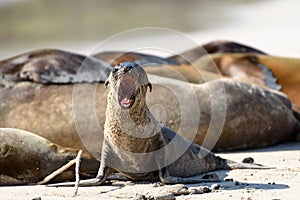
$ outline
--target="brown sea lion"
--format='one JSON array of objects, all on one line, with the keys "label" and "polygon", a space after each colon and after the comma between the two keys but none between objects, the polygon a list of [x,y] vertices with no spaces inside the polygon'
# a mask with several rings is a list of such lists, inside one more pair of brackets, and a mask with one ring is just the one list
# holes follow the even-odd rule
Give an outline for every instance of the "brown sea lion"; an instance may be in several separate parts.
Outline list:
[{"label": "brown sea lion", "polygon": [[[179,63],[189,65],[188,61],[202,70],[209,71],[215,73],[219,72],[223,76],[233,78],[238,80],[256,84],[272,88],[273,89],[281,91],[286,94],[293,103],[299,107],[300,105],[300,98],[299,94],[300,88],[300,59],[296,58],[288,58],[268,55],[264,52],[249,46],[231,41],[214,41],[184,52],[178,55],[168,57],[168,59],[172,59],[178,61]],[[192,83],[195,78],[191,78],[192,76],[186,76]],[[193,71],[193,69],[186,67],[185,70]],[[185,74],[189,74],[186,71]],[[209,54],[208,56],[205,52]]]},{"label": "brown sea lion", "polygon": [[[74,149],[61,147],[33,133],[17,129],[1,128],[0,133],[0,185],[13,185],[32,184],[43,180],[48,175],[73,159],[76,158],[78,151]],[[89,177],[97,172],[98,160],[84,154],[81,159],[81,164],[80,171],[82,176]],[[63,173],[58,175],[54,181],[74,180],[74,168],[71,167]]]},{"label": "brown sea lion", "polygon": [[[135,63],[126,62],[117,65],[104,85],[108,88],[106,115],[104,131],[104,137],[101,161],[98,174],[96,178],[80,182],[79,186],[90,186],[101,185],[112,172],[117,171],[129,178],[133,180],[159,180],[163,183],[167,184],[182,183],[194,183],[212,180],[200,176],[204,173],[219,170],[225,170],[238,168],[245,169],[261,169],[268,168],[255,164],[244,164],[224,159],[215,155],[206,149],[178,135],[172,130],[164,126],[157,121],[148,108],[146,102],[146,98],[147,88],[149,87],[151,92],[152,86],[144,69]],[[51,186],[69,186],[75,183],[64,183],[62,184],[55,184]],[[219,180],[213,177],[212,181],[217,181]]]},{"label": "brown sea lion", "polygon": [[195,62],[199,58],[208,54],[223,53],[252,53],[266,55],[264,52],[249,46],[239,43],[232,41],[221,40],[219,41],[213,41],[200,46],[186,51],[178,55],[174,55],[167,58],[172,59],[178,61],[179,63],[183,63],[187,64]]},{"label": "brown sea lion", "polygon": [[[243,64],[243,70],[240,70],[234,74],[227,71],[237,71],[232,67],[224,69],[225,59],[223,63],[218,62],[218,61],[213,54],[222,55],[226,53],[239,54],[244,53],[258,55],[266,55],[266,53],[252,47],[239,43],[231,41],[214,41],[189,50],[188,50],[178,55],[171,56],[166,58],[140,53],[132,52],[123,52],[119,51],[111,52],[102,52],[92,55],[95,57],[105,62],[115,65],[121,62],[135,62],[140,65],[147,66],[146,71],[148,73],[171,78],[187,81],[193,83],[202,83],[211,80],[220,78],[220,75],[236,79],[241,81],[245,81],[253,83],[257,83],[277,90],[281,86],[276,83],[276,78],[268,68],[262,64],[257,63],[255,59],[251,57],[240,60],[240,65]],[[163,67],[155,67],[158,65]],[[250,68],[249,65],[254,66]],[[259,73],[255,72],[259,70]]]},{"label": "brown sea lion", "polygon": [[220,71],[222,75],[229,77],[236,78],[240,80],[266,86],[280,91],[286,94],[291,101],[299,107],[300,105],[300,59],[294,58],[288,58],[276,56],[270,56],[254,54],[229,54],[216,54],[206,59],[210,60],[212,58],[214,62],[213,64],[206,62],[207,66],[204,66],[204,56],[198,60],[199,64],[201,63],[203,67],[208,68],[213,67],[210,65],[216,65]]},{"label": "brown sea lion", "polygon": [[[43,55],[35,57],[18,57],[4,61],[0,68],[2,73],[0,82],[3,87],[0,90],[0,127],[12,127],[30,131],[38,134],[62,146],[84,149],[83,138],[89,149],[93,154],[100,153],[101,149],[94,141],[95,137],[102,138],[105,118],[106,96],[102,82],[107,78],[110,68],[94,59],[84,62],[83,69],[77,66],[83,57],[72,54],[66,57],[53,52],[52,55]],[[270,145],[287,140],[296,132],[294,128],[298,122],[294,119],[289,101],[282,95],[253,86],[228,80],[209,82],[203,85],[191,84],[196,96],[200,103],[193,105],[188,97],[194,94],[192,90],[184,90],[183,85],[188,83],[172,79],[160,78],[156,76],[151,76],[155,92],[149,96],[149,105],[161,104],[165,111],[167,118],[164,120],[167,126],[177,131],[182,121],[189,118],[182,118],[182,111],[189,111],[193,117],[195,108],[206,110],[197,124],[195,141],[201,145],[208,129],[211,117],[210,110],[211,94],[207,88],[221,88],[225,85],[228,106],[227,113],[219,141],[213,150],[222,151],[237,149],[255,148]],[[183,104],[179,104],[176,96],[169,91],[166,85],[180,90],[187,98]],[[184,134],[195,132],[190,123],[183,126],[187,131],[178,133],[192,140],[194,136]],[[18,77],[21,71],[25,71],[30,66],[32,77],[42,77],[36,78],[19,79]],[[225,99],[217,95],[212,98],[217,102],[222,103]],[[92,70],[89,75],[89,64],[94,69],[98,64],[102,70]],[[39,73],[39,63],[44,63],[43,71]],[[83,88],[77,92],[73,92],[75,85]],[[84,77],[89,77],[87,81],[96,83],[83,83],[79,81],[85,81]],[[77,79],[74,69],[80,69]],[[64,77],[59,78],[61,66]],[[237,116],[243,116],[242,120],[238,120]],[[54,66],[46,67],[48,62]],[[63,80],[61,84],[57,80]],[[219,137],[213,137],[214,141]],[[74,93],[79,94],[74,97]]]}]

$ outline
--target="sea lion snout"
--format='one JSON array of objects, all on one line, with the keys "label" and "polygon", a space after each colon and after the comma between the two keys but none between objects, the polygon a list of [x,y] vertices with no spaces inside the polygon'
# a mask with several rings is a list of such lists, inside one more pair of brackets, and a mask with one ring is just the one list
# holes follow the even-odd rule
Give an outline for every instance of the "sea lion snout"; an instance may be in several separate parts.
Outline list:
[{"label": "sea lion snout", "polygon": [[[152,91],[152,86],[149,82],[147,75],[145,71],[142,67],[135,63],[128,62],[124,62],[115,66],[114,70],[111,73],[111,75],[104,85],[108,86],[110,83],[113,88],[114,92],[113,93],[117,94],[117,100],[122,109],[128,109],[132,107],[135,103],[137,98],[142,100],[147,90],[147,85]],[[139,93],[144,93],[140,95]]]}]

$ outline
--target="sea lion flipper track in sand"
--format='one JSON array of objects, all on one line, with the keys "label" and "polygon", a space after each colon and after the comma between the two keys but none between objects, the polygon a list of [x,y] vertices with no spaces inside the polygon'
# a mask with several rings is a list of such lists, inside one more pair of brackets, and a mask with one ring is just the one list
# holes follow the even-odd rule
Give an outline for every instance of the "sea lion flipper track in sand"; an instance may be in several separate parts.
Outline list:
[{"label": "sea lion flipper track in sand", "polygon": [[96,82],[104,82],[107,78],[111,70],[111,65],[94,58],[85,56],[78,54],[60,50],[50,49],[45,49],[43,50],[38,50],[25,53],[19,55],[2,61],[0,63],[0,84],[5,86],[11,82],[29,81],[46,84],[59,84],[78,83],[87,82],[91,83]]},{"label": "sea lion flipper track in sand", "polygon": [[[206,173],[222,169],[226,170],[235,168],[252,169],[268,169],[268,167],[254,164],[245,164],[227,160],[215,155],[211,152],[200,146],[178,135],[172,130],[164,126],[157,121],[149,110],[146,104],[146,97],[147,88],[151,86],[146,73],[143,68],[136,64],[127,62],[121,63],[113,70],[105,84],[108,89],[106,115],[106,120],[104,128],[104,139],[98,176],[94,179],[86,180],[78,185],[83,186],[101,185],[105,181],[107,176],[114,171],[120,172],[129,178],[135,180],[159,180],[164,183],[168,184],[179,183],[193,183],[206,181],[210,181],[201,176]],[[75,183],[63,183],[61,184],[55,184],[49,186],[71,186]],[[172,156],[177,156],[172,161]],[[215,181],[219,178],[212,178]]]}]

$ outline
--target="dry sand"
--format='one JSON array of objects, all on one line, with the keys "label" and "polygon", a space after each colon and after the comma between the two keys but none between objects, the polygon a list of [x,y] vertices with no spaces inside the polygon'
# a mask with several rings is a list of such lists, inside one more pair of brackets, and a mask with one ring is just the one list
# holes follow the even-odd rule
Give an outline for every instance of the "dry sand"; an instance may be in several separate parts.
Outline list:
[{"label": "dry sand", "polygon": [[[203,194],[183,195],[176,196],[176,199],[266,199],[298,199],[300,196],[300,143],[288,143],[256,150],[251,150],[238,152],[219,154],[220,156],[237,161],[241,161],[246,157],[251,157],[255,159],[255,162],[266,165],[270,167],[276,167],[275,169],[259,170],[249,170],[249,169],[226,171],[218,171],[218,174],[226,179],[234,179],[231,181],[217,182],[222,187],[218,190],[212,190],[212,192]],[[41,197],[42,200],[51,199],[131,199],[138,194],[143,194],[147,196],[159,196],[163,194],[167,194],[181,187],[183,185],[169,185],[154,187],[155,183],[146,183],[134,182],[118,181],[109,186],[85,187],[79,188],[78,196],[73,198],[74,188],[52,188],[44,186],[26,186],[0,187],[0,199],[31,199]],[[205,186],[211,187],[214,183],[200,183],[202,184],[185,185],[190,189]]]}]

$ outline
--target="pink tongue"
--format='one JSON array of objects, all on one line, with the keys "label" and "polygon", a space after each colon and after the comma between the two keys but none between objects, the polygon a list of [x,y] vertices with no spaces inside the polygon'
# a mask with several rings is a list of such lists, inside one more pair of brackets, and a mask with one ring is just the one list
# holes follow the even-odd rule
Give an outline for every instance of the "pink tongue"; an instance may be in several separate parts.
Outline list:
[{"label": "pink tongue", "polygon": [[125,107],[131,106],[130,105],[132,100],[127,98],[123,98],[125,99],[122,99],[121,104]]}]

